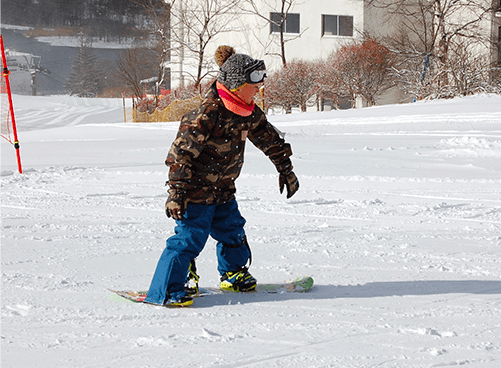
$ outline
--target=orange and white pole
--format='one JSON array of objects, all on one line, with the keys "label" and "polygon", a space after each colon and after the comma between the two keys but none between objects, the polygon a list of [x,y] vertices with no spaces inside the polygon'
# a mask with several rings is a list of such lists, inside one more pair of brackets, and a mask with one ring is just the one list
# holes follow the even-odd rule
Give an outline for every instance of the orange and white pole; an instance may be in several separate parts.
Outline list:
[{"label": "orange and white pole", "polygon": [[16,151],[16,155],[17,159],[19,173],[22,173],[22,168],[20,154],[20,146],[18,138],[13,105],[9,77],[10,72],[7,66],[4,45],[3,41],[3,37],[1,34],[0,36],[1,52],[3,64],[3,77],[5,80],[7,96],[8,96],[9,108],[10,117],[11,117],[12,132],[14,140],[12,143]]}]

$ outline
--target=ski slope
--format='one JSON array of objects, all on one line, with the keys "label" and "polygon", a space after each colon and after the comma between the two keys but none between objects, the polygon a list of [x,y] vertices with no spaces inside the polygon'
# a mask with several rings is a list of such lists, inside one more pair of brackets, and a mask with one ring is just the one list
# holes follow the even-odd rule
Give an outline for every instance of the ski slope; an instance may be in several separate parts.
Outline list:
[{"label": "ski slope", "polygon": [[[445,101],[428,101],[355,110],[269,116],[271,122],[284,132],[294,151],[293,163],[302,188],[290,201],[278,193],[278,177],[271,162],[248,141],[243,172],[237,183],[237,201],[247,222],[246,229],[253,256],[251,272],[261,283],[278,282],[298,276],[311,275],[317,284],[310,293],[261,295],[243,294],[218,295],[196,299],[193,308],[173,309],[121,302],[113,298],[107,289],[147,289],[166,238],[173,234],[174,222],[164,216],[166,170],[164,159],[177,130],[178,122],[142,124],[123,123],[122,99],[82,99],[65,96],[49,97],[14,96],[24,174],[18,174],[13,147],[1,139],[1,176],[2,368],[179,367],[262,367],[409,368],[460,366],[471,368],[497,368],[501,366],[501,96],[481,95]],[[218,284],[214,240],[210,240],[197,263],[203,287]]]}]

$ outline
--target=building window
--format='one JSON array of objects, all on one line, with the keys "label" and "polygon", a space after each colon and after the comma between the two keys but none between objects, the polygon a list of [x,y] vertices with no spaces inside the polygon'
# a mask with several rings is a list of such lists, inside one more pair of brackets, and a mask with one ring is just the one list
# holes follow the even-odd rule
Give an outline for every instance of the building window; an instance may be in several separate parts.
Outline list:
[{"label": "building window", "polygon": [[322,36],[327,36],[331,35],[336,36],[344,36],[353,37],[353,16],[329,15],[322,15]]},{"label": "building window", "polygon": [[270,15],[270,33],[276,33],[280,32],[280,26],[282,17],[280,16],[287,17],[283,23],[283,29],[285,33],[300,33],[300,14],[291,13],[285,14],[279,13],[275,13],[271,12]]}]

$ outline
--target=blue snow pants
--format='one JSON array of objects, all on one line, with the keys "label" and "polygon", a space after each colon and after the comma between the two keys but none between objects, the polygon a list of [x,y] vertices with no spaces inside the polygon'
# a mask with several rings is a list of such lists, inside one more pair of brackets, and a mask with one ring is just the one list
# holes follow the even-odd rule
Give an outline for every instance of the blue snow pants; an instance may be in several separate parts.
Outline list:
[{"label": "blue snow pants", "polygon": [[165,248],[158,262],[145,302],[162,305],[171,297],[180,298],[186,294],[184,287],[188,274],[190,262],[198,256],[204,247],[209,235],[217,241],[217,248],[218,270],[221,276],[228,271],[234,271],[245,265],[250,257],[250,251],[245,239],[244,225],[246,221],[239,212],[237,203],[234,199],[224,204],[218,205],[210,205],[188,204],[182,220],[176,220],[175,234],[167,240]]}]

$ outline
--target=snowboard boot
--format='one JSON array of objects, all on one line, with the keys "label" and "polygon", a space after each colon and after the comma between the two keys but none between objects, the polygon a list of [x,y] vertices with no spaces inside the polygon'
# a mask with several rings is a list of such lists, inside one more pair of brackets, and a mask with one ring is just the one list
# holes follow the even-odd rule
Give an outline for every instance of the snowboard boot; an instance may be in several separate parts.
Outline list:
[{"label": "snowboard boot", "polygon": [[181,307],[185,307],[189,306],[194,303],[193,302],[193,298],[192,297],[188,295],[183,295],[185,296],[177,297],[172,297],[172,296],[164,302],[164,304],[151,303],[144,300],[142,302],[146,304],[157,306],[161,306],[170,308]]},{"label": "snowboard boot", "polygon": [[248,272],[248,268],[243,267],[238,270],[231,272],[226,272],[221,278],[220,290],[234,291],[239,292],[246,292],[255,290],[257,282],[255,278]]},{"label": "snowboard boot", "polygon": [[164,306],[167,307],[185,307],[189,306],[193,304],[193,299],[191,296],[187,295],[185,296],[180,297],[182,298],[174,298],[172,297],[165,302]]},{"label": "snowboard boot", "polygon": [[187,278],[185,285],[185,290],[188,295],[195,295],[199,293],[199,287],[198,285],[200,277],[197,273],[196,267],[195,260],[192,260],[190,264],[189,270]]}]

